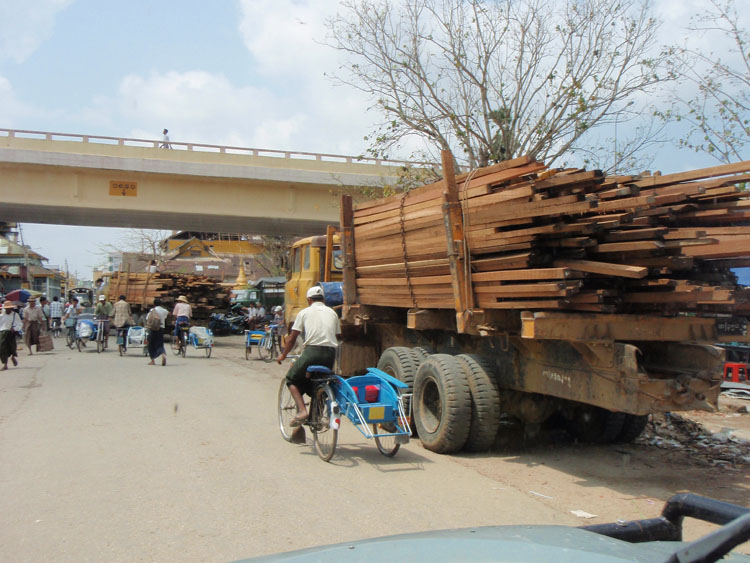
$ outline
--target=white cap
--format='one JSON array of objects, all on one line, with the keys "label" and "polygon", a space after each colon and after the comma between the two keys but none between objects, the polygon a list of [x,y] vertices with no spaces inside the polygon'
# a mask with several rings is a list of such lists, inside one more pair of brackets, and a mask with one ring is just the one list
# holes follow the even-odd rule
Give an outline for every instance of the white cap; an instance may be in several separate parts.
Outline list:
[{"label": "white cap", "polygon": [[309,299],[315,297],[324,297],[324,292],[322,287],[318,286],[312,286],[307,292],[306,297]]},{"label": "white cap", "polygon": [[104,296],[103,294],[99,296],[99,301],[103,301],[106,300],[105,294]]},{"label": "white cap", "polygon": [[279,305],[277,305],[273,310],[274,312],[278,312],[282,311],[282,307]]}]

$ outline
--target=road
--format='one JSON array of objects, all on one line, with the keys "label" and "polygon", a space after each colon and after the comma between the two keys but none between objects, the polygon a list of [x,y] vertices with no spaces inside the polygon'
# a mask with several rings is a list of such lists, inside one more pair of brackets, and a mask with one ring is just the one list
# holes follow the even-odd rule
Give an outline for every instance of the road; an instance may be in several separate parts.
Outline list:
[{"label": "road", "polygon": [[[730,472],[711,486],[702,468],[678,466],[643,446],[594,447],[568,444],[506,449],[483,455],[440,456],[424,450],[417,440],[403,447],[395,458],[387,458],[345,421],[336,455],[327,465],[313,453],[310,436],[306,445],[293,445],[282,440],[277,427],[276,398],[283,366],[245,359],[240,337],[219,338],[211,359],[191,348],[184,360],[170,355],[167,367],[148,366],[139,349],[122,358],[114,351],[68,351],[58,338],[55,352],[30,356],[21,350],[20,366],[0,374],[0,492],[3,520],[0,530],[0,552],[7,561],[226,561],[317,545],[391,534],[457,527],[528,523],[574,525],[657,516],[663,501],[676,491],[687,490],[748,504],[748,472]],[[598,516],[589,520],[580,520],[569,511],[579,509]],[[708,529],[699,523],[687,532],[696,535]]]}]

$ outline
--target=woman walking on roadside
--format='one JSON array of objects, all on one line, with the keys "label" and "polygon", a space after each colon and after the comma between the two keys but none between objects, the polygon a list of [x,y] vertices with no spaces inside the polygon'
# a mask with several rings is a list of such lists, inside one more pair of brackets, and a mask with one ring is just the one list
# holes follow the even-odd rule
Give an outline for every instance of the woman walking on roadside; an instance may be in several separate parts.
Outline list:
[{"label": "woman walking on roadside", "polygon": [[23,326],[25,342],[29,355],[34,355],[31,348],[33,344],[39,346],[41,328],[44,319],[41,307],[36,307],[36,298],[30,297],[26,306],[23,311]]},{"label": "woman walking on roadside", "polygon": [[167,311],[161,307],[161,301],[157,297],[154,301],[154,306],[149,312],[145,322],[145,328],[149,330],[148,343],[148,348],[149,356],[151,360],[148,365],[155,365],[155,359],[161,355],[161,365],[165,367],[167,358],[164,346],[164,331],[166,315]]},{"label": "woman walking on roadside", "polygon": [[7,362],[10,357],[15,367],[18,364],[17,359],[16,334],[21,330],[23,325],[21,319],[15,310],[15,306],[11,301],[6,301],[3,305],[3,314],[0,314],[0,361],[3,365],[0,371],[8,370]]}]

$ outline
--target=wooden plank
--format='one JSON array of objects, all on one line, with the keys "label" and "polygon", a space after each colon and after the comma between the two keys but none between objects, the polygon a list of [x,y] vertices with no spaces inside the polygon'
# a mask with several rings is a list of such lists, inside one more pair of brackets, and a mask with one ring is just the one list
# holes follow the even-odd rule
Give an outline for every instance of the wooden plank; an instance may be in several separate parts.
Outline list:
[{"label": "wooden plank", "polygon": [[[405,286],[407,280],[395,278],[361,278],[357,280],[357,287]],[[442,276],[433,276],[415,277],[412,281],[412,285],[431,285],[448,284],[452,283],[452,279],[450,275],[446,275]]]},{"label": "wooden plank", "polygon": [[655,228],[635,229],[612,231],[608,232],[603,238],[604,241],[609,242],[621,242],[637,240],[654,239],[664,236],[669,230],[667,227],[653,227]]},{"label": "wooden plank", "polygon": [[455,309],[457,313],[457,332],[462,333],[466,332],[467,327],[463,313],[474,308],[474,300],[470,277],[468,276],[470,259],[469,252],[464,243],[464,226],[463,215],[457,188],[452,153],[448,150],[442,150],[441,155],[445,188],[444,197],[445,201],[443,206],[445,225],[445,239],[447,247],[447,252],[453,281]]},{"label": "wooden plank", "polygon": [[521,337],[542,340],[563,340],[584,342],[601,341],[657,341],[690,342],[697,341],[716,342],[715,319],[692,317],[662,317],[654,315],[594,315],[563,313],[540,313],[522,312],[521,317],[522,324]]},{"label": "wooden plank", "polygon": [[631,241],[633,242],[609,243],[599,244],[597,248],[591,251],[597,253],[609,253],[630,252],[643,251],[658,250],[664,248],[664,244],[658,241]]},{"label": "wooden plank", "polygon": [[525,269],[515,270],[493,271],[472,273],[472,280],[475,282],[504,281],[548,280],[555,279],[568,279],[580,274],[569,268],[560,267],[560,268]]},{"label": "wooden plank", "polygon": [[648,273],[648,268],[644,267],[608,263],[584,260],[573,260],[559,259],[554,261],[554,266],[562,268],[568,268],[584,272],[592,273],[610,276],[622,277],[639,279],[645,277]]},{"label": "wooden plank", "polygon": [[564,299],[534,300],[526,301],[522,300],[516,301],[498,301],[491,299],[479,299],[478,304],[481,308],[492,309],[516,309],[520,310],[527,309],[559,309],[564,307],[567,303]]},{"label": "wooden plank", "polygon": [[[699,180],[719,176],[728,176],[732,174],[736,174],[750,172],[750,161],[743,161],[737,163],[722,165],[672,174],[647,177],[632,183],[640,188],[647,187],[660,186],[689,181]],[[731,178],[727,178],[726,181],[731,181]]]}]

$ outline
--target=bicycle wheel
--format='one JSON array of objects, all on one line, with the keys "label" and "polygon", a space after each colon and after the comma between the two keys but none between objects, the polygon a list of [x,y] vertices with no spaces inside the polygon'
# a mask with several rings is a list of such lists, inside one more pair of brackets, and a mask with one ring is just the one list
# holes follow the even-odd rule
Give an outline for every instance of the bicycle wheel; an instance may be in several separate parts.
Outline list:
[{"label": "bicycle wheel", "polygon": [[332,404],[334,400],[333,394],[327,385],[320,385],[315,391],[313,399],[311,403],[310,424],[313,433],[315,449],[321,459],[327,462],[333,457],[335,450],[337,441],[338,429],[331,427],[331,421],[334,415],[332,411]]},{"label": "bicycle wheel", "polygon": [[[400,444],[396,442],[396,436],[373,436],[377,447],[381,454],[387,457],[393,457],[398,451],[400,447]],[[380,425],[376,424],[372,424],[372,430],[373,434],[377,434],[379,431],[378,426],[380,426],[380,431],[387,431]]]},{"label": "bicycle wheel", "polygon": [[245,350],[245,356],[246,360],[249,360],[251,353],[252,349],[251,346],[246,345]]},{"label": "bicycle wheel", "polygon": [[268,362],[270,362],[276,359],[280,353],[278,346],[277,335],[272,338],[271,344]]},{"label": "bicycle wheel", "polygon": [[97,337],[96,344],[96,349],[97,353],[101,353],[103,350],[103,341],[101,340]]},{"label": "bicycle wheel", "polygon": [[182,331],[180,338],[180,353],[183,358],[187,357],[186,356],[187,344],[187,338],[186,334]]},{"label": "bicycle wheel", "polygon": [[294,429],[289,425],[296,414],[296,406],[293,398],[286,383],[285,376],[282,380],[278,395],[278,406],[279,428],[283,438],[287,441],[291,442]]},{"label": "bicycle wheel", "polygon": [[207,346],[205,349],[205,353],[207,358],[210,358],[212,351],[212,346]]},{"label": "bicycle wheel", "polygon": [[269,361],[269,350],[268,346],[269,342],[269,336],[267,332],[261,339],[258,345],[258,354],[260,359],[265,361]]},{"label": "bicycle wheel", "polygon": [[79,338],[77,338],[76,341],[76,346],[78,351],[81,352],[82,350],[82,340]]},{"label": "bicycle wheel", "polygon": [[180,344],[181,338],[179,335],[175,335],[173,334],[170,339],[170,345],[171,349],[175,356],[176,355],[180,355]]},{"label": "bicycle wheel", "polygon": [[67,330],[66,335],[66,345],[71,349],[73,348],[75,341],[75,334],[73,330]]}]

